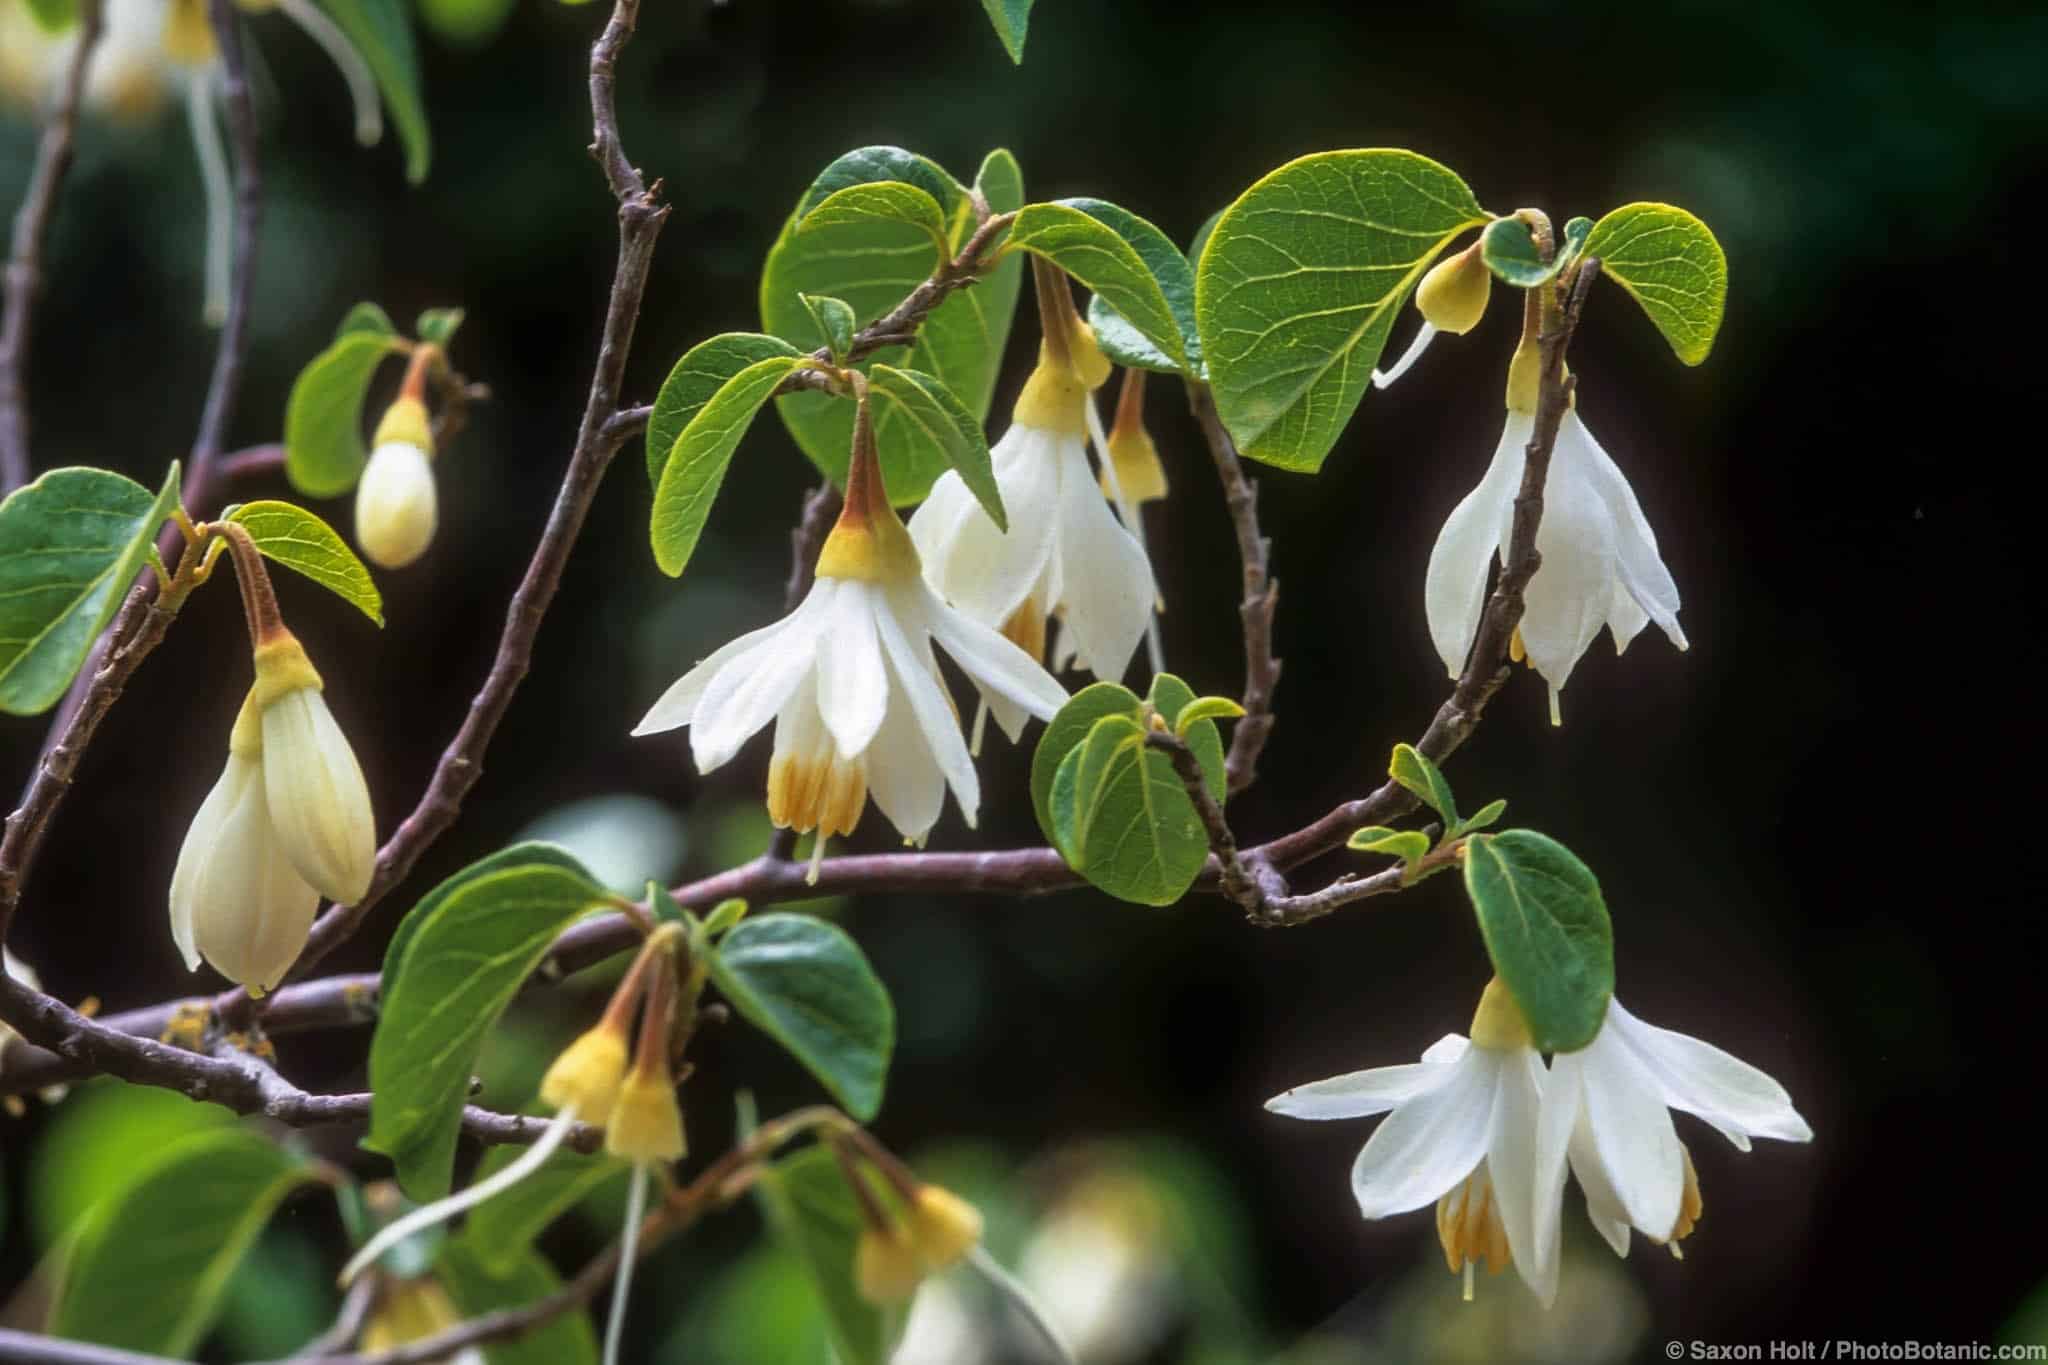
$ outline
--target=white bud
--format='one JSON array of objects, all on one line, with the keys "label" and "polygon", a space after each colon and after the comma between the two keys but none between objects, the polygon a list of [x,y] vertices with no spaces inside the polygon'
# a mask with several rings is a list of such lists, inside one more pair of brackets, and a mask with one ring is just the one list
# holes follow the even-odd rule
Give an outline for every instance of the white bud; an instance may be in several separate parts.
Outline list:
[{"label": "white bud", "polygon": [[261,991],[273,988],[297,958],[307,939],[320,894],[299,876],[271,826],[262,756],[232,752],[224,771],[195,816],[182,847],[169,891],[172,933],[190,969],[196,970],[202,955],[228,978]]},{"label": "white bud", "polygon": [[356,504],[356,533],[359,544],[372,561],[385,568],[400,569],[417,559],[431,543],[437,524],[437,494],[430,461],[419,445],[392,440],[376,447],[358,485]]},{"label": "white bud", "polygon": [[377,860],[375,827],[367,785],[351,748],[316,686],[303,686],[286,691],[261,709],[262,770],[270,822],[285,855],[307,883],[338,904],[355,904],[368,890]]}]

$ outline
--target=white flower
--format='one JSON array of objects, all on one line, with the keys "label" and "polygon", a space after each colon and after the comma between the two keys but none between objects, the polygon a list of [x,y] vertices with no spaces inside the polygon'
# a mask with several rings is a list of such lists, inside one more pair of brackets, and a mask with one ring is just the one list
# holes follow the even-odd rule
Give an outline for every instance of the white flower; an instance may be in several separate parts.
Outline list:
[{"label": "white flower", "polygon": [[358,484],[355,509],[357,541],[372,561],[388,569],[402,568],[416,560],[431,543],[437,526],[437,502],[435,481],[427,452],[418,445],[403,441],[391,441],[377,445]]},{"label": "white flower", "polygon": [[231,733],[227,766],[192,821],[175,868],[169,896],[173,935],[190,970],[203,957],[229,978],[260,992],[274,987],[304,945],[320,895],[348,905],[366,893],[376,863],[375,831],[367,788],[352,751],[321,696],[319,676],[288,631],[257,647],[256,680]]},{"label": "white flower", "polygon": [[1603,1026],[1589,1047],[1554,1057],[1542,1098],[1536,1153],[1537,1235],[1555,1237],[1567,1161],[1586,1195],[1589,1220],[1619,1255],[1627,1255],[1631,1224],[1657,1242],[1673,1244],[1689,1232],[1702,1207],[1690,1154],[1677,1136],[1669,1109],[1700,1116],[1745,1152],[1754,1136],[1805,1143],[1813,1135],[1783,1087],[1767,1074],[1698,1039],[1643,1023],[1611,999]]},{"label": "white flower", "polygon": [[1362,1150],[1353,1168],[1353,1190],[1364,1218],[1380,1219],[1437,1201],[1438,1232],[1451,1270],[1466,1273],[1468,1296],[1473,1264],[1484,1256],[1491,1273],[1500,1273],[1510,1261],[1547,1306],[1555,1297],[1558,1266],[1557,1219],[1542,1234],[1535,1219],[1535,1154],[1543,1069],[1518,1009],[1497,979],[1489,985],[1475,1014],[1471,1039],[1449,1034],[1425,1052],[1421,1062],[1350,1073],[1288,1090],[1265,1105],[1272,1112],[1304,1119],[1337,1119],[1389,1114]]},{"label": "white flower", "polygon": [[777,725],[768,794],[769,814],[778,825],[828,836],[852,830],[870,796],[908,841],[922,842],[939,815],[948,784],[970,826],[978,815],[979,783],[950,697],[939,675],[931,644],[936,641],[970,678],[1007,734],[1016,739],[1028,715],[1049,720],[1066,698],[1064,690],[1032,657],[990,628],[949,607],[924,583],[911,539],[882,492],[869,437],[867,452],[856,451],[841,520],[821,551],[815,584],[796,610],[779,622],[734,640],[691,669],[658,700],[632,733],[642,736],[690,725],[693,757],[700,772],[710,772],[730,760],[748,739],[772,721]]},{"label": "white flower", "polygon": [[[1525,613],[1518,629],[1519,648],[1549,685],[1553,724],[1560,722],[1559,697],[1572,670],[1604,624],[1612,631],[1618,653],[1652,619],[1682,651],[1688,644],[1677,620],[1680,594],[1660,557],[1655,536],[1629,484],[1572,409],[1565,413],[1547,476],[1536,545],[1543,562],[1525,591]],[[1451,512],[1434,546],[1426,580],[1426,608],[1432,639],[1452,678],[1459,674],[1475,636],[1485,600],[1489,566],[1497,551],[1504,564],[1534,416],[1532,403],[1511,405],[1499,446],[1480,484]]]}]

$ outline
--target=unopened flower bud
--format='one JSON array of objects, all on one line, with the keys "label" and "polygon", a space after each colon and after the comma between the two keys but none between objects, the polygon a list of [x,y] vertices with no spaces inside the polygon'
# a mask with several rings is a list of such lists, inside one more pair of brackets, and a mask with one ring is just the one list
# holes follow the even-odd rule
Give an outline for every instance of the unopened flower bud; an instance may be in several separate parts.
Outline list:
[{"label": "unopened flower bud", "polygon": [[942,1270],[956,1262],[980,1241],[983,1231],[983,1217],[972,1204],[940,1186],[928,1183],[920,1188],[909,1210],[910,1235],[918,1254],[932,1271]]},{"label": "unopened flower bud", "polygon": [[604,1021],[584,1033],[559,1055],[542,1079],[539,1097],[558,1111],[573,1105],[580,1120],[600,1126],[608,1123],[615,1109],[625,1074],[627,1058],[627,1041],[623,1030]]},{"label": "unopened flower bud", "polygon": [[1115,475],[1115,488],[1111,486],[1107,469],[1101,479],[1105,495],[1115,500],[1119,491],[1132,507],[1167,496],[1167,479],[1155,445],[1143,422],[1144,370],[1132,368],[1126,372],[1114,421],[1106,440],[1107,453]]},{"label": "unopened flower bud", "polygon": [[381,567],[398,570],[414,562],[431,544],[437,525],[437,492],[430,461],[424,449],[406,442],[395,441],[377,445],[358,484],[355,508],[357,541],[367,556]]},{"label": "unopened flower bud", "polygon": [[1443,332],[1461,335],[1471,330],[1482,317],[1489,299],[1492,276],[1476,245],[1440,262],[1425,275],[1415,294],[1416,307],[1425,320]]},{"label": "unopened flower bud", "polygon": [[255,649],[256,682],[244,711],[253,707],[260,724],[263,777],[270,820],[283,851],[304,881],[338,904],[354,904],[367,892],[374,873],[377,853],[374,821],[367,787],[352,749],[322,698],[321,680],[295,638],[285,631]]},{"label": "unopened flower bud", "polygon": [[606,1151],[636,1162],[674,1162],[687,1152],[682,1117],[673,1086],[665,1066],[654,1068],[635,1066],[621,1085],[606,1124]]},{"label": "unopened flower bud", "polygon": [[[363,1329],[357,1346],[365,1353],[384,1352],[433,1337],[463,1322],[463,1316],[441,1284],[432,1278],[388,1281]],[[451,1358],[452,1365],[481,1365],[482,1353],[471,1347]]]},{"label": "unopened flower bud", "polygon": [[861,1297],[878,1307],[899,1304],[913,1296],[926,1274],[926,1264],[911,1240],[900,1228],[891,1225],[864,1227],[857,1243],[855,1257],[856,1284]]}]

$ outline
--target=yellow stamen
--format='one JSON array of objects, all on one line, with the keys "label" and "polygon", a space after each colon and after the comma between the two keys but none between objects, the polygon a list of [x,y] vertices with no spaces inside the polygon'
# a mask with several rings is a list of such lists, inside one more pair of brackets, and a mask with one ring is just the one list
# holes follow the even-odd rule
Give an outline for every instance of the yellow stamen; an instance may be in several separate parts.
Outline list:
[{"label": "yellow stamen", "polygon": [[1512,663],[1526,663],[1527,653],[1519,624],[1512,633],[1509,645],[1509,656]]},{"label": "yellow stamen", "polygon": [[1679,1243],[1690,1235],[1703,1211],[1703,1204],[1697,1174],[1688,1147],[1681,1143],[1684,1179],[1680,1211],[1668,1238],[1662,1239],[1676,1259],[1684,1259]]},{"label": "yellow stamen", "polygon": [[1483,1257],[1489,1275],[1500,1275],[1512,1262],[1512,1255],[1487,1168],[1483,1162],[1461,1183],[1437,1202],[1437,1228],[1449,1271],[1466,1274],[1466,1298],[1470,1299],[1471,1267]]},{"label": "yellow stamen", "polygon": [[1034,597],[1027,597],[1001,626],[1001,633],[1036,661],[1042,661],[1045,653],[1047,630],[1047,617]]},{"label": "yellow stamen", "polygon": [[864,810],[867,792],[864,764],[859,760],[842,758],[828,745],[825,759],[788,752],[776,756],[771,763],[767,795],[768,812],[774,825],[804,833],[817,829],[820,839],[852,831]]}]

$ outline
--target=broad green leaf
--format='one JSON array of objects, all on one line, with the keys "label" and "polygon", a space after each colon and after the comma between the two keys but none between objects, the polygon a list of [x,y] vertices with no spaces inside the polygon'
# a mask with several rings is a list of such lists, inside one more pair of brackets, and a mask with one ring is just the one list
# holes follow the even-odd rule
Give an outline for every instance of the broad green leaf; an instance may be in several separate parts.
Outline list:
[{"label": "broad green leaf", "polygon": [[1246,714],[1242,705],[1234,699],[1218,696],[1206,696],[1194,700],[1182,708],[1174,723],[1176,735],[1184,739],[1196,722],[1203,720],[1232,719],[1241,718]]},{"label": "broad green leaf", "polygon": [[[601,1153],[586,1154],[563,1148],[554,1153],[540,1169],[475,1207],[464,1226],[463,1238],[490,1272],[511,1274],[526,1257],[535,1239],[560,1216],[595,1192],[616,1185],[622,1192],[631,1169],[629,1161]],[[481,1182],[524,1155],[524,1147],[505,1145],[490,1149],[472,1179]]]},{"label": "broad green leaf", "polygon": [[[1027,250],[1047,258],[1099,296],[1145,338],[1179,366],[1187,360],[1180,326],[1146,259],[1114,228],[1093,210],[1085,211],[1069,202],[1030,204],[1019,211],[1004,245],[1004,251]],[[1142,224],[1171,250],[1171,244],[1149,224],[1112,206],[1089,200],[1103,211],[1116,211],[1131,223]]]},{"label": "broad green leaf", "polygon": [[1538,1051],[1570,1052],[1588,1045],[1600,1029],[1613,988],[1612,930],[1597,879],[1575,855],[1551,838],[1529,830],[1509,830],[1497,835],[1474,835],[1465,845],[1464,880],[1495,970],[1523,1011]]},{"label": "broad green leaf", "polygon": [[1014,64],[1021,65],[1033,0],[982,0],[983,7],[996,33]]},{"label": "broad green leaf", "polygon": [[427,309],[418,316],[414,333],[420,341],[445,348],[452,340],[455,333],[465,319],[465,310],[454,307]]},{"label": "broad green leaf", "polygon": [[[434,1271],[465,1318],[528,1306],[559,1290],[562,1282],[547,1259],[528,1248],[506,1269],[487,1259],[472,1225],[463,1236],[451,1239],[444,1245]],[[483,1351],[487,1365],[596,1365],[600,1350],[587,1310],[571,1310],[515,1337],[488,1345]]]},{"label": "broad green leaf", "polygon": [[62,697],[147,558],[158,531],[179,502],[181,473],[174,462],[159,493],[153,495],[139,483],[105,470],[82,468],[53,469],[0,502],[0,711],[26,715],[46,710]]},{"label": "broad green leaf", "polygon": [[244,527],[259,550],[269,558],[314,580],[355,606],[377,624],[383,625],[381,596],[367,568],[332,528],[317,516],[291,503],[266,500],[240,505],[227,519]]},{"label": "broad green leaf", "polygon": [[734,452],[760,410],[779,384],[803,362],[799,357],[771,356],[748,366],[728,380],[694,412],[678,439],[656,486],[650,529],[651,543],[658,568],[673,577],[681,574],[693,553]]},{"label": "broad green leaf", "polygon": [[1168,672],[1155,675],[1148,691],[1148,700],[1153,709],[1169,727],[1185,741],[1202,765],[1212,796],[1220,803],[1225,799],[1227,788],[1225,753],[1220,734],[1213,721],[1198,716],[1190,720],[1186,710],[1200,701],[1183,679]]},{"label": "broad green leaf", "polygon": [[798,235],[835,226],[860,225],[871,223],[897,223],[915,228],[929,235],[936,253],[947,251],[950,223],[935,197],[914,185],[893,181],[856,184],[837,191],[804,214],[795,224]]},{"label": "broad green leaf", "polygon": [[337,340],[354,332],[363,332],[387,338],[395,338],[397,334],[395,326],[386,311],[375,303],[366,301],[353,306],[344,317],[335,334]]},{"label": "broad green leaf", "polygon": [[369,67],[405,150],[407,180],[417,184],[425,178],[430,162],[430,138],[420,86],[417,58],[407,10],[403,0],[317,0]]},{"label": "broad green leaf", "polygon": [[843,365],[852,347],[857,325],[853,310],[842,300],[828,296],[798,295],[811,314],[817,326],[822,345],[829,351],[835,363]]},{"label": "broad green leaf", "polygon": [[1489,219],[1463,181],[1445,167],[1409,151],[1378,149],[1321,153],[1296,160],[1261,179],[1224,211],[1200,255],[1196,272],[1196,315],[1218,413],[1244,454],[1281,467],[1312,472],[1319,467],[1362,398],[1400,308],[1435,258],[1454,236]]},{"label": "broad green leaf", "polygon": [[1709,355],[1724,313],[1727,285],[1726,259],[1720,244],[1703,222],[1683,209],[1660,203],[1633,203],[1609,212],[1590,229],[1582,254],[1601,259],[1603,270],[1634,297],[1685,365],[1698,365]]},{"label": "broad green leaf", "polygon": [[[817,327],[801,295],[826,295],[842,299],[863,322],[882,318],[931,275],[940,255],[927,233],[900,223],[873,221],[824,226],[797,235],[792,220],[772,247],[763,271],[760,296],[764,329],[792,343],[809,346]],[[872,359],[936,377],[979,424],[987,416],[1021,281],[1021,262],[1007,259],[971,287],[957,289],[926,318],[910,348],[884,347]],[[808,190],[797,214],[849,184],[872,180],[898,180],[932,192],[951,225],[949,248],[958,251],[975,226],[967,199],[948,175],[930,162],[894,148],[867,148],[840,158]],[[800,391],[778,397],[777,410],[805,455],[831,479],[843,485],[853,425],[853,404],[824,394]],[[890,497],[900,506],[921,501],[946,467],[895,412],[875,413],[875,436]],[[994,214],[1011,211],[1022,205],[1022,182],[1013,157],[999,149],[985,160],[976,181]]]},{"label": "broad green leaf", "polygon": [[281,1200],[314,1178],[311,1166],[248,1128],[234,1127],[197,1134],[158,1151],[136,1153],[141,1171],[123,1187],[112,1192],[88,1215],[52,1315],[50,1331],[58,1337],[185,1359],[207,1334],[232,1274]]},{"label": "broad green leaf", "polygon": [[1055,842],[1069,862],[1086,875],[1086,840],[1090,820],[1105,794],[1110,777],[1119,774],[1124,764],[1137,762],[1145,743],[1146,727],[1138,718],[1114,713],[1097,721],[1081,744],[1063,760],[1053,788],[1052,809],[1057,835]]},{"label": "broad green leaf", "polygon": [[1430,852],[1429,837],[1420,831],[1398,831],[1378,825],[1357,830],[1347,839],[1347,847],[1359,851],[1380,853],[1399,858],[1405,864],[1412,864]]},{"label": "broad green leaf", "polygon": [[859,1294],[854,1279],[854,1256],[863,1223],[861,1211],[835,1160],[825,1148],[815,1145],[765,1167],[756,1185],[773,1238],[800,1261],[812,1282],[825,1313],[837,1359],[844,1365],[885,1365],[892,1342],[882,1313]]},{"label": "broad green leaf", "polygon": [[484,1038],[562,929],[608,897],[575,860],[552,846],[526,843],[463,870],[434,889],[408,914],[387,951],[381,989],[381,1009],[370,1052],[372,1122],[363,1146],[391,1157],[406,1194],[423,1202],[446,1195],[471,1072]]},{"label": "broad green leaf", "polygon": [[943,384],[932,375],[876,363],[870,373],[870,400],[875,423],[888,420],[938,454],[948,468],[953,469],[997,526],[1007,532],[1008,524],[981,424]]},{"label": "broad green leaf", "polygon": [[307,496],[332,498],[353,488],[368,455],[362,433],[362,410],[372,376],[382,359],[398,350],[395,336],[358,327],[343,332],[297,376],[288,399],[284,427],[286,472],[293,486]]},{"label": "broad green leaf", "polygon": [[1561,254],[1555,254],[1548,264],[1542,259],[1529,225],[1520,218],[1511,216],[1498,219],[1488,225],[1481,236],[1481,258],[1494,275],[1510,285],[1526,289],[1546,283],[1554,277],[1561,262]]},{"label": "broad green leaf", "polygon": [[[1093,198],[1071,198],[1058,202],[1082,211],[1106,224],[1129,244],[1150,271],[1173,317],[1187,362],[1186,369],[1198,376],[1204,373],[1194,311],[1194,272],[1189,260],[1158,227],[1118,206]],[[1099,293],[1090,299],[1089,317],[1103,351],[1118,363],[1177,373],[1183,368],[1120,315]]]},{"label": "broad green leaf", "polygon": [[36,23],[46,34],[55,35],[67,32],[78,20],[78,0],[25,0],[27,10]]},{"label": "broad green leaf", "polygon": [[895,1035],[894,1005],[854,940],[835,925],[801,914],[773,913],[745,919],[726,933],[708,962],[711,979],[740,1014],[782,1044],[857,1120],[869,1121],[878,1113]]},{"label": "broad green leaf", "polygon": [[1457,825],[1458,815],[1452,790],[1438,767],[1413,747],[1401,742],[1394,747],[1388,771],[1390,777],[1442,817],[1445,829],[1449,830]]},{"label": "broad green leaf", "polygon": [[1506,799],[1497,799],[1483,807],[1473,815],[1460,821],[1456,827],[1458,833],[1463,834],[1485,829],[1496,823],[1504,812],[1507,804]]},{"label": "broad green leaf", "polygon": [[725,333],[700,342],[678,360],[656,396],[646,429],[646,457],[650,481],[657,486],[678,439],[697,413],[729,380],[755,363],[776,357],[800,358],[805,352],[779,338],[757,333]]},{"label": "broad green leaf", "polygon": [[1030,790],[1037,821],[1046,838],[1057,846],[1059,842],[1051,815],[1050,799],[1055,777],[1065,757],[1085,740],[1097,721],[1106,716],[1119,713],[1136,719],[1141,713],[1141,699],[1117,682],[1096,682],[1073,694],[1044,729],[1034,752],[1030,777]]}]

